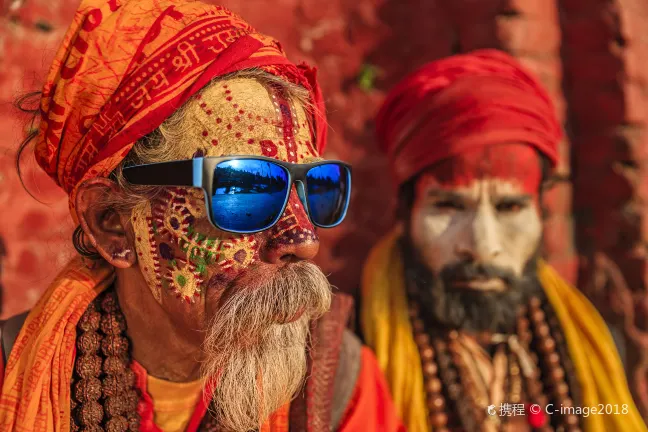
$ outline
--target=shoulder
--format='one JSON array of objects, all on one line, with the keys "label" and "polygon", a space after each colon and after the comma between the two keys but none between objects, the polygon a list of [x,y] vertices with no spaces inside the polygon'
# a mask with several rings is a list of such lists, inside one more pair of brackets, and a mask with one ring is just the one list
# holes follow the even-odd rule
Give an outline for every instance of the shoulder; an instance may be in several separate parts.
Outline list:
[{"label": "shoulder", "polygon": [[4,376],[5,367],[13,346],[30,311],[27,311],[4,320],[0,320],[0,389],[1,389]]},{"label": "shoulder", "polygon": [[[390,425],[395,415],[387,387],[373,355],[347,327],[353,313],[353,299],[348,295],[336,294],[333,299],[330,311],[312,324],[311,333],[308,374],[304,389],[291,404],[291,430],[315,432],[336,430],[349,432],[370,430],[395,432],[401,430]],[[367,428],[366,420],[371,420],[369,424],[386,425]]]},{"label": "shoulder", "polygon": [[360,370],[354,388],[353,395],[347,407],[339,428],[339,432],[357,432],[369,430],[379,432],[404,432],[405,429],[397,414],[385,379],[379,367],[373,352],[366,346],[362,346],[360,350]]},{"label": "shoulder", "polygon": [[6,320],[0,320],[0,342],[1,356],[3,360],[3,364],[5,364],[16,340],[30,311],[26,311],[22,313],[11,317]]}]

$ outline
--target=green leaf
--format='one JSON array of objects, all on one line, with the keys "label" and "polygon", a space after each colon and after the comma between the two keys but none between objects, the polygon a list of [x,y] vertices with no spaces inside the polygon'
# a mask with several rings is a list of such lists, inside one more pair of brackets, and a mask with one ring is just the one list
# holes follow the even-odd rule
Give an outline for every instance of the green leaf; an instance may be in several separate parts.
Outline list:
[{"label": "green leaf", "polygon": [[370,64],[364,64],[362,67],[358,76],[358,85],[363,91],[368,91],[372,90],[375,86],[375,81],[377,77],[378,68]]}]

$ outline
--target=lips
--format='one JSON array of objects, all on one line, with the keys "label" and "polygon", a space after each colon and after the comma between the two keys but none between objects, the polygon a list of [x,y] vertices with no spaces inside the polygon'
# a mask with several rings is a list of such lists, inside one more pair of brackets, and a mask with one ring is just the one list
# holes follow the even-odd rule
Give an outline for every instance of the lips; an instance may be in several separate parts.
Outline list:
[{"label": "lips", "polygon": [[456,281],[453,284],[456,288],[469,289],[480,291],[490,291],[501,292],[506,289],[506,285],[504,281],[500,278],[495,277],[493,278],[486,278],[482,277],[468,280]]}]

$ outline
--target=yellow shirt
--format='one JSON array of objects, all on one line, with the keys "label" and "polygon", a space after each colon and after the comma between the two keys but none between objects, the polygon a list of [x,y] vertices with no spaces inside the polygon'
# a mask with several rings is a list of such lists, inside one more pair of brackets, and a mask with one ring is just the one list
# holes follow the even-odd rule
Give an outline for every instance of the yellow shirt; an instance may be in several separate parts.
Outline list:
[{"label": "yellow shirt", "polygon": [[163,380],[147,375],[147,390],[153,401],[154,419],[155,424],[164,432],[184,432],[202,395],[202,380],[195,381],[184,383],[176,383]]}]

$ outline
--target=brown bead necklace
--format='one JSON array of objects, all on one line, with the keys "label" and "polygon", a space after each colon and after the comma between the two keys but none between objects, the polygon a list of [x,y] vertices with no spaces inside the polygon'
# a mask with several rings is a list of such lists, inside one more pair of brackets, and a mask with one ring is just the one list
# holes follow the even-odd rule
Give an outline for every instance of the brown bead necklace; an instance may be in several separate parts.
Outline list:
[{"label": "brown bead necklace", "polygon": [[[539,298],[533,298],[527,307],[522,310],[517,322],[516,334],[509,338],[507,358],[508,366],[504,388],[505,393],[504,400],[511,404],[519,404],[524,400],[532,402],[544,408],[550,401],[548,394],[556,406],[568,407],[573,405],[572,395],[578,394],[574,371],[568,356],[563,335],[558,322],[548,302],[543,303]],[[487,422],[495,423],[488,429],[501,431],[506,426],[500,417],[487,415],[487,406],[494,403],[479,394],[463,359],[457,352],[457,331],[451,331],[443,337],[430,337],[433,333],[426,327],[421,315],[416,288],[409,285],[408,290],[410,320],[421,360],[428,413],[428,423],[435,431],[448,432],[457,428],[469,431],[478,430]],[[555,414],[543,425],[533,430],[544,432],[580,432],[579,417],[572,413]],[[567,383],[567,377],[572,377],[572,382]]]},{"label": "brown bead necklace", "polygon": [[[126,333],[126,320],[120,308],[117,296],[113,288],[109,288],[98,296],[88,307],[77,325],[76,355],[73,376],[71,384],[71,432],[139,432],[140,417],[138,411],[140,395],[136,385],[136,374],[129,368],[132,360],[130,350],[131,343]],[[203,432],[218,432],[222,430],[213,416],[208,412],[204,417],[198,431]]]}]

